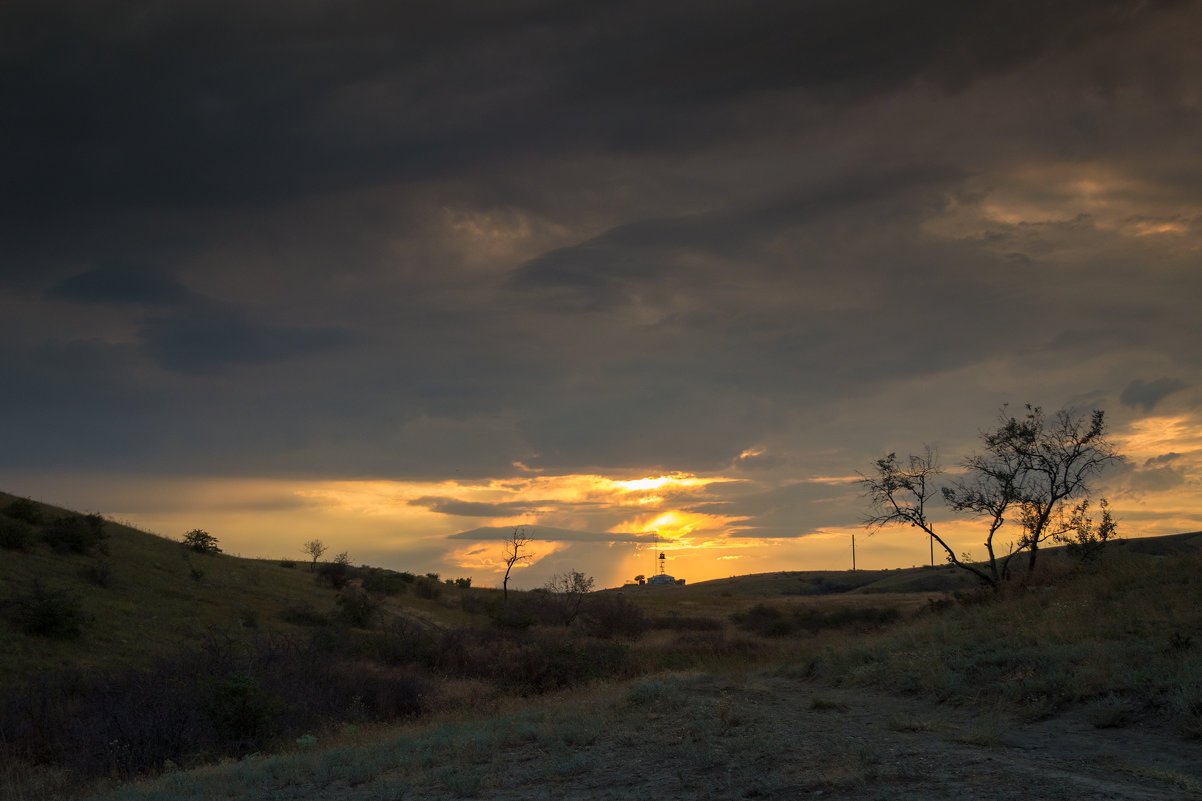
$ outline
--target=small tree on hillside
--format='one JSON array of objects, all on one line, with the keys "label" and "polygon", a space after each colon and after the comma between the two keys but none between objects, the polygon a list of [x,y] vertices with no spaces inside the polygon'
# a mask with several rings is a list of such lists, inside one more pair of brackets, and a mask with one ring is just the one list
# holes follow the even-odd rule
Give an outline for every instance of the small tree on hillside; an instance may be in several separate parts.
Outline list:
[{"label": "small tree on hillside", "polygon": [[503,602],[508,603],[507,586],[511,571],[516,563],[534,559],[534,554],[520,552],[527,548],[532,539],[527,530],[524,526],[518,526],[513,528],[512,532],[505,544],[504,559],[506,566],[503,582]]},{"label": "small tree on hillside", "polygon": [[565,627],[571,625],[579,615],[586,597],[593,589],[595,579],[573,569],[551,577],[544,589],[550,594],[558,616]]},{"label": "small tree on hillside", "polygon": [[192,550],[200,553],[211,554],[221,553],[221,549],[218,545],[218,539],[213,535],[201,529],[194,529],[185,534],[183,540],[185,546]]},{"label": "small tree on hillside", "polygon": [[302,551],[307,554],[312,558],[311,567],[311,572],[316,572],[317,562],[326,551],[328,547],[319,539],[313,539],[303,544]]},{"label": "small tree on hillside", "polygon": [[[1041,544],[1070,536],[1082,543],[1104,542],[1113,535],[1115,526],[1103,499],[1103,519],[1096,529],[1088,513],[1089,482],[1119,457],[1105,438],[1104,413],[1097,409],[1084,416],[1062,410],[1049,419],[1040,408],[1028,405],[1022,419],[1007,415],[1004,407],[995,429],[981,433],[984,449],[964,460],[962,475],[945,486],[936,486],[942,471],[931,448],[902,462],[893,452],[876,462],[873,474],[861,476],[861,483],[873,507],[864,523],[874,532],[886,526],[907,524],[925,531],[943,550],[949,563],[970,572],[996,591],[1010,575],[1010,560],[1022,552],[1028,553],[1028,571],[1033,570]],[[939,495],[953,511],[970,513],[986,520],[986,562],[974,563],[969,555],[958,555],[937,532],[930,515],[932,502]],[[995,537],[1007,522],[1018,521],[1020,533],[1003,558],[998,558]],[[1081,499],[1070,511],[1068,503],[1077,497]]]}]

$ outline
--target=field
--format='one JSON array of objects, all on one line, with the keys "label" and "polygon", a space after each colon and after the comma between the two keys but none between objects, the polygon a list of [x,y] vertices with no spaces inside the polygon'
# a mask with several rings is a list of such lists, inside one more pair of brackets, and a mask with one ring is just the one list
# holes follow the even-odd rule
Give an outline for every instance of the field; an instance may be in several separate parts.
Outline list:
[{"label": "field", "polygon": [[[306,562],[254,560],[190,551],[180,543],[107,522],[99,539],[56,540],[45,522],[70,512],[39,507],[38,523],[27,523],[0,553],[1,665],[9,678],[0,705],[0,797],[129,799],[674,798],[787,798],[817,796],[854,799],[1197,798],[1202,792],[1202,534],[1114,543],[1097,563],[1081,564],[1049,551],[1040,572],[996,598],[982,595],[948,568],[842,573],[773,573],[679,587],[638,587],[592,593],[566,626],[561,599],[542,593],[514,593],[505,607],[497,592],[439,578],[359,568],[313,571]],[[61,629],[36,630],[37,603]],[[0,512],[19,499],[0,495]]]}]

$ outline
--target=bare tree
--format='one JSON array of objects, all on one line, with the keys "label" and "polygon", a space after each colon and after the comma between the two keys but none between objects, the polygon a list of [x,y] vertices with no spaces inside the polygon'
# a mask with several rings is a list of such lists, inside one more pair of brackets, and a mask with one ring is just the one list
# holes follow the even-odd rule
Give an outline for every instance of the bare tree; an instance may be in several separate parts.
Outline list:
[{"label": "bare tree", "polygon": [[520,553],[532,542],[532,538],[525,526],[516,526],[505,543],[504,560],[506,565],[506,569],[503,581],[503,603],[508,603],[507,586],[511,571],[515,564],[532,559],[534,555],[529,553]]},{"label": "bare tree", "polygon": [[573,570],[569,570],[563,573],[553,576],[545,586],[546,591],[553,597],[557,613],[565,627],[571,625],[579,615],[587,595],[592,591],[594,584],[594,577],[586,577],[583,573]]},{"label": "bare tree", "polygon": [[319,539],[313,539],[303,544],[302,551],[312,557],[311,572],[315,572],[318,559],[326,552],[327,546]]},{"label": "bare tree", "polygon": [[[888,525],[909,525],[921,529],[943,548],[948,562],[969,572],[994,589],[1010,576],[1010,560],[1020,553],[1028,552],[1028,572],[1034,568],[1040,545],[1052,538],[1064,541],[1071,533],[1079,543],[1105,542],[1114,532],[1114,523],[1103,499],[1103,520],[1096,530],[1088,513],[1089,481],[1119,457],[1105,439],[1104,414],[1097,409],[1084,416],[1061,410],[1050,420],[1039,407],[1027,406],[1022,420],[1008,415],[1003,407],[996,429],[982,433],[983,450],[964,459],[962,476],[941,488],[935,487],[941,470],[931,448],[903,463],[894,453],[876,461],[874,473],[860,478],[873,509],[864,522],[874,532]],[[958,555],[935,530],[929,507],[938,494],[953,511],[971,513],[986,520],[986,562],[976,564],[968,554]],[[1017,518],[1022,532],[999,561],[995,538],[1009,518]],[[1079,496],[1082,500],[1069,512],[1067,502]]]}]

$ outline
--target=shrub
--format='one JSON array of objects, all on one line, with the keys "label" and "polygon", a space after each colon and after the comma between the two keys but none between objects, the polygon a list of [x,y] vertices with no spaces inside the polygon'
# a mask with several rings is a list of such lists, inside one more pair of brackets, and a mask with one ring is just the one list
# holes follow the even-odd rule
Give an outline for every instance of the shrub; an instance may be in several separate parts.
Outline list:
[{"label": "shrub", "polygon": [[92,619],[84,610],[79,597],[65,590],[50,590],[36,580],[30,594],[11,597],[8,604],[15,608],[16,623],[23,632],[29,635],[69,639],[81,636],[83,627]]},{"label": "shrub", "polygon": [[434,578],[430,578],[430,576],[418,577],[414,586],[414,592],[419,598],[428,599],[436,599],[441,597],[443,589],[437,578],[436,573]]},{"label": "shrub", "polygon": [[3,511],[5,515],[13,519],[18,520],[34,525],[41,525],[43,518],[40,505],[27,498],[17,498],[6,506]]},{"label": "shrub", "polygon": [[605,594],[591,598],[583,616],[585,631],[594,636],[606,638],[619,637],[636,638],[650,628],[650,623],[641,609],[619,595]]},{"label": "shrub", "polygon": [[281,568],[290,569],[295,569],[297,565],[296,561],[286,558],[280,559],[279,565]]},{"label": "shrub", "polygon": [[376,602],[367,592],[360,588],[350,588],[341,593],[338,597],[337,602],[340,608],[340,617],[349,625],[360,628],[368,628],[374,617],[378,607]]},{"label": "shrub", "polygon": [[35,540],[35,527],[26,521],[8,516],[0,516],[0,548],[11,550],[24,550],[32,546]]},{"label": "shrub", "polygon": [[622,643],[536,631],[508,632],[481,630],[453,630],[442,634],[435,668],[442,672],[466,678],[477,678],[490,681],[502,688],[523,693],[540,693],[584,684],[592,680],[630,676],[634,672],[628,646]]},{"label": "shrub", "polygon": [[185,534],[183,540],[184,545],[194,551],[207,554],[216,554],[221,552],[221,548],[218,545],[218,539],[210,533],[200,529],[193,529]]},{"label": "shrub", "polygon": [[341,589],[349,583],[352,577],[353,571],[348,553],[342,552],[336,556],[332,562],[322,564],[317,571],[319,581],[326,581],[333,589]]},{"label": "shrub", "polygon": [[789,634],[794,628],[792,621],[780,610],[761,603],[745,611],[733,614],[731,619],[745,630],[768,637],[779,637]]},{"label": "shrub", "polygon": [[78,514],[71,514],[56,519],[45,525],[42,532],[43,539],[53,548],[58,551],[85,554],[100,546],[107,535],[104,530],[105,521],[103,517],[97,514],[82,515]]},{"label": "shrub", "polygon": [[257,741],[270,730],[273,719],[283,707],[280,700],[262,689],[255,677],[243,672],[232,672],[211,682],[203,710],[216,729],[221,739],[239,745],[257,745]]},{"label": "shrub", "polygon": [[414,581],[414,575],[406,573],[396,573],[388,570],[377,568],[369,568],[361,573],[362,587],[370,592],[392,596],[405,593],[408,586]]}]

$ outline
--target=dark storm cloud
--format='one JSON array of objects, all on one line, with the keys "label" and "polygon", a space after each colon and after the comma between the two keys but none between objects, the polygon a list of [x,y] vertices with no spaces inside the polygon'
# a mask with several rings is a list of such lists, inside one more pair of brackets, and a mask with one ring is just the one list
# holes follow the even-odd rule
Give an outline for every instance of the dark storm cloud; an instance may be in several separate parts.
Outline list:
[{"label": "dark storm cloud", "polygon": [[[966,378],[992,409],[1006,376],[1042,369],[1067,376],[1096,353],[1167,353],[1196,370],[1197,316],[1185,308],[1202,288],[1187,245],[1167,248],[1117,232],[1124,226],[1190,226],[1198,184],[1188,79],[1159,27],[1189,6],[1169,3],[724,3],[699,5],[519,3],[15,3],[0,8],[0,86],[6,98],[0,159],[0,283],[22,293],[0,364],[23,383],[0,391],[3,408],[52,432],[56,452],[106,464],[115,452],[157,468],[415,476],[515,474],[514,462],[562,472],[602,467],[722,470],[752,445],[771,444],[757,474],[802,466],[812,440],[877,443],[887,410],[873,409],[870,424],[839,419],[844,407],[916,384],[969,405],[937,378],[989,364],[997,382]],[[1058,158],[1131,179],[1121,190],[1137,213],[1115,221],[1064,213],[1082,176],[1053,181],[1042,168]],[[767,497],[764,530],[813,507]],[[1140,368],[1089,373],[1089,389],[1113,393]],[[90,388],[72,393],[72,371]]]},{"label": "dark storm cloud", "polygon": [[1120,401],[1126,405],[1140,408],[1146,411],[1150,411],[1169,395],[1189,387],[1189,384],[1179,380],[1165,377],[1148,381],[1138,379],[1131,381],[1123,390],[1120,396]]},{"label": "dark storm cloud", "polygon": [[842,100],[878,94],[925,74],[950,88],[1128,23],[1138,8],[1150,15],[1157,4],[1035,3],[810,3],[720,4],[687,10],[637,3],[607,4],[604,16],[592,16],[585,4],[393,3],[378,2],[293,4],[180,3],[169,6],[124,2],[60,5],[8,3],[0,49],[0,79],[7,102],[6,143],[0,167],[8,188],[3,208],[7,220],[76,215],[101,207],[252,205],[315,191],[481,170],[491,163],[531,154],[632,147],[678,150],[691,142],[735,135],[741,127],[722,106],[766,92],[798,87]]},{"label": "dark storm cloud", "polygon": [[76,302],[93,304],[174,305],[192,302],[197,299],[192,293],[169,276],[160,275],[148,268],[137,268],[125,265],[104,265],[70,277],[48,291],[49,296]]},{"label": "dark storm cloud", "polygon": [[255,320],[245,311],[219,307],[200,307],[176,316],[148,319],[140,329],[150,357],[163,368],[174,371],[204,373],[242,365],[254,365],[301,358],[325,351],[344,348],[353,342],[353,336],[344,331],[329,329],[312,329],[276,326]]}]

